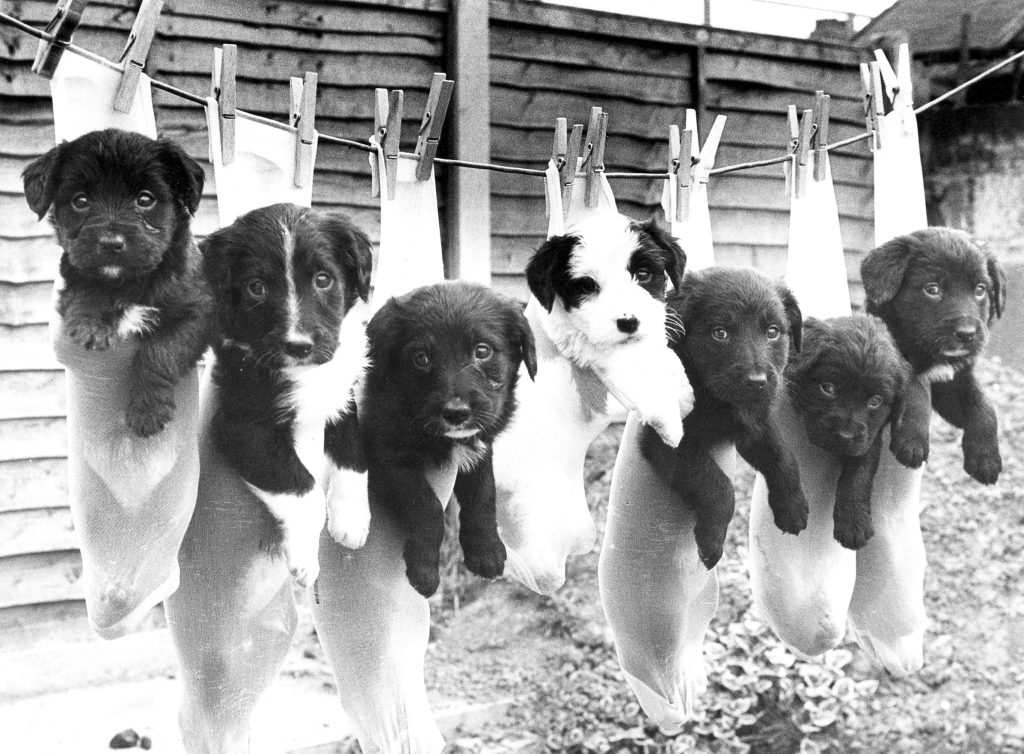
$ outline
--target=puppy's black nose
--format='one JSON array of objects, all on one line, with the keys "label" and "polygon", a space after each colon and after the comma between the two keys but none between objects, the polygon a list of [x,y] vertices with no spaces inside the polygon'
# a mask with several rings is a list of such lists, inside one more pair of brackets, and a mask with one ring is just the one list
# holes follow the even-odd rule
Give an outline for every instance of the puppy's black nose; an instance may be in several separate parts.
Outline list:
[{"label": "puppy's black nose", "polygon": [[309,356],[313,349],[313,343],[309,340],[296,340],[287,340],[284,348],[286,355],[296,358],[305,358]]},{"label": "puppy's black nose", "polygon": [[968,325],[962,324],[957,326],[956,330],[956,334],[960,341],[966,344],[971,342],[977,335],[977,327],[973,325]]},{"label": "puppy's black nose", "polygon": [[123,252],[126,246],[125,239],[122,235],[114,234],[100,236],[96,243],[102,252],[114,254]]},{"label": "puppy's black nose", "polygon": [[625,317],[617,319],[616,323],[619,330],[624,333],[631,334],[635,333],[638,330],[639,322],[637,318],[633,316]]},{"label": "puppy's black nose", "polygon": [[470,418],[471,410],[467,404],[460,400],[454,400],[448,402],[442,409],[441,414],[445,421],[452,425],[459,425],[464,423]]},{"label": "puppy's black nose", "polygon": [[747,376],[747,382],[749,387],[760,390],[766,388],[768,383],[767,373],[759,372],[761,373],[749,373]]}]

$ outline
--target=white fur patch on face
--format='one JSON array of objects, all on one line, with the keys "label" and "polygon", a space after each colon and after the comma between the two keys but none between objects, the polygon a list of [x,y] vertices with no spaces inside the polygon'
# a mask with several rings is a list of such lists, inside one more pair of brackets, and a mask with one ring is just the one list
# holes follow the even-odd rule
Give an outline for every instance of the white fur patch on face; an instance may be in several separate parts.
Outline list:
[{"label": "white fur patch on face", "polygon": [[947,364],[938,364],[933,366],[921,375],[930,383],[944,382],[948,382],[953,380],[957,371],[954,366]]},{"label": "white fur patch on face", "polygon": [[115,265],[106,265],[100,267],[99,270],[102,275],[111,279],[116,279],[120,277],[123,271],[122,267]]},{"label": "white fur patch on face", "polygon": [[282,224],[281,228],[282,234],[282,243],[281,247],[285,266],[285,278],[287,297],[288,327],[287,332],[290,339],[297,334],[299,318],[298,296],[294,276],[294,256],[295,248],[294,239],[288,227]]},{"label": "white fur patch on face", "polygon": [[132,336],[141,336],[150,333],[159,323],[159,310],[155,307],[139,305],[132,305],[126,309],[118,323],[117,330],[119,336],[126,339]]},{"label": "white fur patch on face", "polygon": [[[557,295],[545,325],[546,330],[560,352],[581,366],[600,364],[608,350],[627,344],[653,341],[665,344],[665,305],[637,283],[628,268],[640,241],[629,219],[619,215],[590,217],[574,225],[567,231],[580,237],[569,264],[570,275],[575,278],[590,277],[598,284],[599,292],[584,299],[579,306],[567,309]],[[633,333],[623,332],[617,324],[621,319],[636,319],[637,327]]]},{"label": "white fur patch on face", "polygon": [[452,439],[464,439],[472,437],[481,431],[478,429],[457,429],[444,432],[445,437]]}]

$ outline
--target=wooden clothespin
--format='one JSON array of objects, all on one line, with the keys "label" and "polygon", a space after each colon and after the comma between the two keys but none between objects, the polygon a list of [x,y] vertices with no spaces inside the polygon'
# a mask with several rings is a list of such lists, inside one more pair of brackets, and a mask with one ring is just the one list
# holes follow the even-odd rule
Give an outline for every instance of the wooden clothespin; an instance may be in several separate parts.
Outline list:
[{"label": "wooden clothespin", "polygon": [[315,112],[316,108],[317,74],[312,72],[306,72],[302,78],[294,77],[290,78],[291,108],[291,125],[296,128],[295,170],[293,182],[296,187],[304,187],[312,174],[313,168],[313,143],[315,136]]},{"label": "wooden clothespin", "polygon": [[885,112],[885,101],[880,70],[878,63],[873,61],[869,64],[871,76],[872,106],[872,117],[874,126],[875,140],[875,145],[877,149],[883,147],[882,138],[882,122]]},{"label": "wooden clothespin", "polygon": [[427,180],[430,176],[455,82],[447,79],[445,73],[434,73],[417,141],[416,152],[419,158],[416,174],[417,180]]},{"label": "wooden clothespin", "polygon": [[[396,194],[398,164],[401,134],[401,126],[404,104],[404,90],[388,90],[384,88],[376,88],[375,93],[374,120],[374,133],[370,140],[379,144],[383,155],[387,194],[387,199],[394,199]],[[371,196],[382,195],[379,183],[379,168],[374,168],[371,185]]]},{"label": "wooden clothespin", "polygon": [[795,197],[803,198],[806,190],[807,174],[807,166],[809,161],[812,137],[814,132],[814,109],[805,109],[801,115],[796,154],[795,185]]},{"label": "wooden clothespin", "polygon": [[560,170],[566,158],[566,154],[568,146],[568,134],[567,119],[563,117],[558,117],[556,121],[552,150],[552,159],[556,168]]},{"label": "wooden clothespin", "polygon": [[567,216],[573,191],[578,164],[578,159],[583,140],[583,124],[575,124],[569,136],[565,156],[565,161],[560,171],[562,185],[563,215]]},{"label": "wooden clothespin", "polygon": [[871,142],[874,150],[878,145],[878,132],[876,128],[874,116],[873,91],[872,79],[870,67],[867,63],[861,63],[859,66],[861,78],[863,115],[865,126],[865,130],[873,134]]},{"label": "wooden clothespin", "polygon": [[123,67],[119,84],[114,98],[113,109],[118,112],[126,113],[130,110],[151,45],[156,32],[158,18],[162,8],[163,0],[144,0],[139,8],[133,27],[119,61]]},{"label": "wooden clothespin", "polygon": [[237,67],[237,44],[226,44],[219,48],[214,48],[214,58],[212,82],[212,92],[218,103],[221,156],[222,164],[227,165],[232,163],[235,158],[236,85]]},{"label": "wooden clothespin", "polygon": [[593,107],[591,111],[586,137],[586,147],[587,153],[585,157],[586,166],[585,173],[586,180],[585,195],[585,202],[587,207],[596,207],[598,203],[600,188],[601,175],[604,171],[604,154],[607,130],[608,114],[598,107]]},{"label": "wooden clothespin", "polygon": [[669,152],[668,171],[670,175],[670,189],[674,195],[675,212],[674,217],[675,221],[680,222],[687,220],[689,212],[688,190],[691,182],[691,169],[693,165],[693,145],[695,141],[695,133],[689,129],[680,130],[677,125],[669,125]]},{"label": "wooden clothespin", "polygon": [[52,78],[63,53],[72,40],[74,34],[80,24],[85,9],[89,0],[60,0],[54,14],[44,31],[53,37],[49,40],[40,40],[37,53],[31,70],[47,79]]},{"label": "wooden clothespin", "polygon": [[723,115],[717,115],[701,147],[697,142],[697,129],[696,112],[691,109],[687,109],[687,129],[693,131],[693,144],[694,158],[691,170],[691,182],[708,183],[727,118]]},{"label": "wooden clothespin", "polygon": [[826,175],[828,133],[829,125],[830,96],[821,91],[817,91],[815,95],[814,116],[814,132],[813,136],[815,148],[814,180],[819,181],[824,180]]},{"label": "wooden clothespin", "polygon": [[792,196],[795,190],[794,183],[797,170],[797,152],[799,144],[800,128],[799,119],[796,105],[790,104],[787,110],[787,121],[790,138],[788,148],[789,159],[784,164],[786,196]]}]

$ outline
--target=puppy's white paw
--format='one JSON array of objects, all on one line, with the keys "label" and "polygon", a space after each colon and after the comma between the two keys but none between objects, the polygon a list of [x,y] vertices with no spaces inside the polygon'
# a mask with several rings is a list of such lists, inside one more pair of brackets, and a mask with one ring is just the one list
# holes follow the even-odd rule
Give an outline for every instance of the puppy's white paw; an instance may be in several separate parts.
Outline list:
[{"label": "puppy's white paw", "polygon": [[368,538],[371,516],[368,499],[366,474],[339,468],[332,476],[327,494],[328,531],[336,542],[349,549],[360,549]]},{"label": "puppy's white paw", "polygon": [[671,410],[651,415],[645,415],[641,410],[640,415],[641,420],[652,427],[667,445],[674,448],[679,445],[683,437],[682,417],[673,405]]},{"label": "puppy's white paw", "polygon": [[282,544],[282,549],[291,577],[302,587],[308,586],[315,582],[319,574],[318,542],[311,548],[310,543],[300,541],[296,538],[286,539]]}]

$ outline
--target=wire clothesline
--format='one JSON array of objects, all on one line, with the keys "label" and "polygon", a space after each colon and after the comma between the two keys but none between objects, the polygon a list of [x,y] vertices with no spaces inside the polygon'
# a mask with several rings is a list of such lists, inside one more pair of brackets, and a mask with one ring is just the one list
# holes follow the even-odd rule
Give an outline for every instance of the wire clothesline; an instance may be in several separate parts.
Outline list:
[{"label": "wire clothesline", "polygon": [[[476,162],[447,158],[435,157],[433,163],[496,172],[544,177],[546,170],[503,164]],[[930,101],[914,109],[914,114],[919,114],[962,91],[975,83],[1024,56],[1024,49]],[[787,162],[793,157],[789,152],[780,156],[709,169],[708,175],[717,175]],[[7,13],[0,12],[0,22],[41,40],[52,42],[55,35],[36,28]],[[207,99],[182,88],[150,78],[152,87],[204,107],[208,104]],[[122,71],[122,65],[71,43],[57,43],[65,50],[117,71]],[[317,137],[323,141],[362,151],[374,152],[372,144],[320,132]],[[671,178],[669,171],[638,172],[611,172],[602,170],[606,178],[627,179],[648,179]],[[236,116],[284,130],[291,130],[291,125],[241,110],[236,110]],[[828,144],[823,149],[830,151],[873,137],[875,131],[867,131],[846,139]],[[403,159],[420,159],[418,154],[400,152],[397,157]],[[588,152],[584,160],[584,165],[589,158],[592,145],[587,145]]]}]

